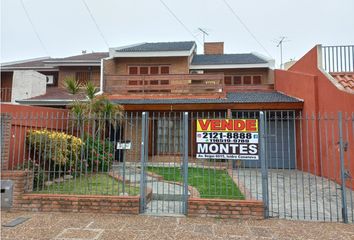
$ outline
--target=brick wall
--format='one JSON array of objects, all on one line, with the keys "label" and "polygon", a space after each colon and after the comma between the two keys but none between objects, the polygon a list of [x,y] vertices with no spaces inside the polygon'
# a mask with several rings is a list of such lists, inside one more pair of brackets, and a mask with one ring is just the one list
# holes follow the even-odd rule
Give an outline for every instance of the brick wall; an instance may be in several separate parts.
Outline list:
[{"label": "brick wall", "polygon": [[[157,65],[167,65],[170,67],[169,74],[189,74],[189,57],[152,57],[148,58],[120,58],[108,60],[104,60],[104,75],[128,75],[128,66],[141,66],[146,65],[144,66]],[[105,91],[110,92],[110,89],[114,86],[123,86],[127,84],[126,79],[124,78],[120,80],[110,80],[110,81],[106,79],[104,85]],[[170,83],[171,85],[185,83],[184,79],[179,80],[171,80]],[[119,92],[112,91],[114,93],[119,94]],[[139,78],[139,74],[137,77]]]},{"label": "brick wall", "polygon": [[246,69],[216,69],[204,70],[204,73],[211,73],[209,74],[216,73],[222,73],[226,76],[228,75],[235,76],[233,75],[242,76],[251,76],[258,75],[262,76],[262,84],[274,84],[273,71],[266,68],[262,68],[254,69],[248,68],[250,69],[244,68]]},{"label": "brick wall", "polygon": [[27,183],[32,182],[31,174],[25,171],[2,171],[1,174],[1,180],[12,180],[13,182],[13,204],[12,202],[13,209],[17,209],[21,206],[22,196],[26,191],[31,191],[31,185]]},{"label": "brick wall", "polygon": [[209,199],[191,198],[188,202],[188,216],[195,217],[213,217],[222,218],[245,219],[250,219],[257,220],[264,219],[264,209],[262,201],[248,200],[229,200],[213,199]]},{"label": "brick wall", "polygon": [[9,161],[9,153],[10,145],[9,147],[10,142],[11,128],[11,115],[7,113],[1,113],[1,139],[1,144],[0,148],[1,154],[1,170],[6,170],[8,169]]},{"label": "brick wall", "polygon": [[32,211],[55,212],[71,212],[94,213],[128,214],[139,214],[139,196],[103,196],[97,195],[93,196],[83,195],[73,195],[51,194],[24,194],[18,208],[22,210]]},{"label": "brick wall", "polygon": [[204,54],[224,54],[224,42],[205,42],[204,45]]},{"label": "brick wall", "polygon": [[[170,74],[188,74],[189,72],[189,66],[188,57],[157,57],[155,58],[151,57],[149,58],[123,58],[115,59],[114,64],[115,62],[115,68],[116,74],[121,75],[127,75],[128,73],[128,66],[133,65],[169,65],[170,67]],[[105,65],[107,62],[106,60]]]},{"label": "brick wall", "polygon": [[132,214],[139,214],[139,196],[123,196],[83,195],[44,194],[36,194],[30,193],[33,180],[30,173],[23,171],[3,171],[1,175],[2,180],[14,180],[13,197],[13,203],[12,210],[33,211],[64,212],[75,212],[98,213],[109,213]]}]

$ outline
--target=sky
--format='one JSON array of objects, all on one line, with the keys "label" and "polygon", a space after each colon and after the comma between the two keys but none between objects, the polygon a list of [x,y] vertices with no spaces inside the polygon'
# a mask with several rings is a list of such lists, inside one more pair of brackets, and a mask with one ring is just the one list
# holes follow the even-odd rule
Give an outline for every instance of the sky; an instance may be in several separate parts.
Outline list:
[{"label": "sky", "polygon": [[[309,50],[317,44],[330,45],[343,45],[354,44],[354,0],[232,0],[22,0],[29,17],[28,18],[20,0],[1,0],[1,37],[0,62],[6,62],[46,56],[61,57],[81,54],[82,50],[89,52],[108,51],[108,47],[115,47],[144,42],[179,41],[188,41],[192,40],[197,42],[199,55],[203,52],[203,37],[197,28],[201,28],[207,31],[206,41],[223,41],[225,45],[225,53],[240,53],[257,52],[275,59],[278,66],[280,62],[280,48],[276,45],[282,36],[286,37],[283,46],[283,61],[300,58]],[[99,29],[98,30],[84,3],[88,6]],[[232,8],[235,14],[229,8],[224,1]],[[169,12],[166,6],[174,13]]]}]

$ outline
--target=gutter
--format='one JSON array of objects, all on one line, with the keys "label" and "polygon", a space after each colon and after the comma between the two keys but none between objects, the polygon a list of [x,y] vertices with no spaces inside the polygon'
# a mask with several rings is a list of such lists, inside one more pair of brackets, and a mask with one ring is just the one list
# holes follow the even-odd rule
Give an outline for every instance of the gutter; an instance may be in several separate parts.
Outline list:
[{"label": "gutter", "polygon": [[[28,105],[53,105],[58,106],[67,105],[71,103],[76,100],[55,99],[45,99],[41,100],[15,100],[16,103]],[[89,100],[85,99],[81,99],[83,100],[78,100],[85,102]]]}]

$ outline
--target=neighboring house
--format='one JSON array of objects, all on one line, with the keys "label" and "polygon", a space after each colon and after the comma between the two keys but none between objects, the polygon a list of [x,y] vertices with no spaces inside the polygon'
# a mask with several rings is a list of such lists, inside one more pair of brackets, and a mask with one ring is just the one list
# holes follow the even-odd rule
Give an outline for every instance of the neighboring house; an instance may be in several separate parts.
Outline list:
[{"label": "neighboring house", "polygon": [[[84,99],[83,96],[68,95],[63,85],[64,79],[68,76],[74,77],[81,82],[92,80],[100,89],[100,94],[105,94],[112,102],[123,105],[126,111],[153,111],[157,112],[176,111],[188,111],[194,114],[201,112],[215,112],[220,116],[229,117],[233,116],[254,118],[258,116],[259,110],[272,110],[269,116],[280,115],[294,116],[295,111],[302,109],[304,103],[301,99],[289,96],[274,89],[274,61],[255,53],[229,54],[224,53],[224,43],[220,42],[205,43],[203,55],[196,54],[197,44],[193,41],[186,42],[174,42],[144,43],[109,49],[109,53],[94,53],[59,59],[45,59],[40,63],[54,72],[53,85],[47,87],[45,94],[24,99],[16,99],[16,103],[31,105],[64,107],[76,98]],[[282,152],[287,145],[291,147],[290,160],[283,164],[276,164],[278,154],[273,154],[270,163],[270,167],[288,168],[295,168],[295,131],[294,124],[290,124],[288,119],[288,124],[284,124],[286,129],[277,129],[275,139],[279,141],[284,138],[284,134],[289,132],[291,136],[285,145],[279,142],[278,147],[270,150],[273,152]],[[171,123],[166,125],[156,120],[155,135],[162,139],[168,137],[161,135],[173,132],[177,129]],[[270,121],[273,130],[282,126],[274,121]],[[177,137],[181,134],[177,132],[172,134]],[[15,66],[7,65],[7,70]],[[191,134],[192,142],[196,134]]]},{"label": "neighboring house", "polygon": [[[21,100],[32,99],[37,97],[42,99],[44,95],[46,99],[57,99],[58,97],[64,101],[64,103],[59,105],[62,107],[69,103],[74,97],[67,93],[64,88],[64,81],[66,77],[71,77],[82,83],[89,81],[94,81],[98,86],[100,79],[100,71],[101,59],[108,56],[108,53],[102,53],[98,52],[94,53],[83,54],[66,58],[52,58],[48,57],[1,64],[1,102],[21,103]],[[50,105],[47,100],[46,106]],[[54,106],[58,106],[58,104],[55,102]]]}]

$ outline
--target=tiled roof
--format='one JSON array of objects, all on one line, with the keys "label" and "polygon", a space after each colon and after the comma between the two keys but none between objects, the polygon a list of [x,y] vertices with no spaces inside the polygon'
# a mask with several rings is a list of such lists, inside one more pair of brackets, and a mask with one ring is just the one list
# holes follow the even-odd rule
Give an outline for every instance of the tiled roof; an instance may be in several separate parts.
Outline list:
[{"label": "tiled roof", "polygon": [[44,95],[42,95],[27,99],[25,100],[81,100],[85,99],[85,95],[84,93],[72,94],[68,93],[66,89],[64,89],[56,87],[47,87],[46,92]]},{"label": "tiled roof", "polygon": [[95,53],[90,53],[77,55],[64,58],[55,58],[49,59],[50,62],[55,61],[73,61],[71,60],[78,61],[98,61],[98,62],[103,58],[105,58],[109,56],[109,53],[107,52],[93,52]]},{"label": "tiled roof", "polygon": [[248,54],[227,54],[205,55],[196,55],[194,56],[191,64],[194,65],[208,65],[229,64],[258,64],[267,63],[267,61],[251,53],[246,53]]},{"label": "tiled roof", "polygon": [[354,91],[354,73],[331,73],[331,74],[335,80],[337,80],[345,89]]},{"label": "tiled roof", "polygon": [[196,43],[193,41],[187,41],[185,42],[164,42],[148,43],[144,43],[133,46],[117,49],[115,50],[118,52],[146,52],[167,51],[190,51]]},{"label": "tiled roof", "polygon": [[182,104],[205,103],[291,103],[302,102],[301,100],[294,98],[278,92],[239,92],[235,93],[228,93],[226,98],[191,98],[167,99],[162,98],[155,99],[151,98],[147,99],[116,99],[110,101],[120,104]]},{"label": "tiled roof", "polygon": [[34,59],[30,59],[21,61],[16,63],[17,62],[11,63],[3,63],[2,66],[3,69],[10,68],[38,68],[45,67],[45,65],[44,61],[52,59],[49,57],[45,57],[47,58]]},{"label": "tiled roof", "polygon": [[[182,98],[153,98],[146,99],[138,98],[129,98],[111,99],[112,103],[133,105],[142,104],[187,104],[224,103],[295,103],[302,102],[302,100],[288,96],[282,93],[273,91],[275,92],[246,92],[228,93],[226,98],[206,98],[208,97],[200,98]],[[61,103],[63,106],[72,100],[84,100],[85,98],[84,93],[74,95],[70,94],[64,89],[59,88],[55,87],[50,87],[52,88],[47,88],[46,94],[28,99],[24,100],[20,100],[16,102],[27,104],[30,103],[37,103],[35,104],[45,103],[50,104],[53,100]]]}]

